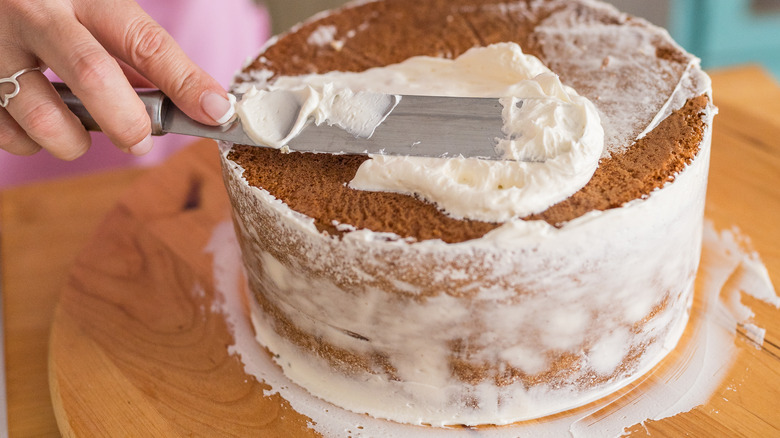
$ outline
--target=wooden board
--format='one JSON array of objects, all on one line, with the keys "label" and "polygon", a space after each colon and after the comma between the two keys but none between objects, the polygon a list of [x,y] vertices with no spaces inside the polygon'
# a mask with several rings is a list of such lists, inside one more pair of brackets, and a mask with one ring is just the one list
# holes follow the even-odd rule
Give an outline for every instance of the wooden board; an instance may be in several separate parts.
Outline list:
[{"label": "wooden board", "polygon": [[190,148],[163,167],[151,172],[129,191],[98,229],[95,236],[77,259],[55,315],[50,342],[50,385],[59,426],[65,436],[199,436],[246,435],[262,430],[269,436],[282,436],[291,433],[291,425],[299,424],[302,432],[306,422],[286,410],[279,398],[262,396],[263,385],[244,375],[242,363],[225,348],[234,342],[221,314],[210,311],[213,298],[211,258],[204,251],[215,224],[230,217],[214,144],[200,144]]},{"label": "wooden board", "polygon": [[9,433],[11,437],[40,437],[59,436],[51,404],[50,393],[47,382],[48,343],[51,324],[62,288],[69,274],[69,269],[82,246],[91,239],[97,226],[114,206],[120,196],[145,171],[141,169],[124,169],[65,180],[48,181],[4,190],[0,194],[0,253],[4,320],[6,383],[6,392]]},{"label": "wooden board", "polygon": [[[211,310],[215,295],[211,256],[204,251],[215,225],[230,217],[214,145],[201,144],[187,150],[163,166],[146,174],[107,216],[73,265],[54,319],[50,342],[49,383],[59,426],[65,436],[220,436],[307,437],[316,435],[307,425],[307,420],[279,396],[264,396],[266,385],[245,374],[238,358],[227,353],[234,340],[222,313]],[[780,205],[780,146],[773,140],[780,137],[780,105],[774,109],[775,116],[739,104],[745,93],[734,92],[734,100],[719,100],[722,114],[717,118],[707,215],[720,227],[737,225],[751,237],[775,280],[780,278],[780,229],[776,228]],[[780,311],[749,298],[758,325],[768,330],[764,349],[743,348],[723,385],[708,403],[689,412],[655,422],[633,426],[630,431],[640,436],[678,436],[686,432],[696,436],[766,436],[780,433],[780,420],[775,403],[780,397],[780,349]],[[780,90],[759,70],[750,70],[739,77],[769,84],[757,98],[780,100]],[[715,90],[731,86],[729,72],[717,77]],[[727,385],[739,381],[738,397]]]}]

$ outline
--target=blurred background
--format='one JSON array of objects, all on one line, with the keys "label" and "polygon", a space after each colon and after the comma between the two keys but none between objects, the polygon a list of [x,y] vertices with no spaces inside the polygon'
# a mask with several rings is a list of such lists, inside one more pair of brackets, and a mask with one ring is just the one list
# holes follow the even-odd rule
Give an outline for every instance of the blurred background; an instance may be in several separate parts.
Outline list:
[{"label": "blurred background", "polygon": [[[715,68],[744,63],[760,63],[773,72],[776,78],[780,78],[780,0],[607,0],[622,10],[645,19],[668,29],[678,43],[701,58],[705,68]],[[345,0],[264,0],[271,13],[273,33],[277,34],[317,12],[342,5]]]}]

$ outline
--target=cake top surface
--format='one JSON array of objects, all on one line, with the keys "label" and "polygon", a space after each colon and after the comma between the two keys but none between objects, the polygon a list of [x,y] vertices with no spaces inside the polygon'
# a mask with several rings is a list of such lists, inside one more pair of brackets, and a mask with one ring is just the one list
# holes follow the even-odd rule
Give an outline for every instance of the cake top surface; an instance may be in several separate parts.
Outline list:
[{"label": "cake top surface", "polygon": [[[697,60],[676,45],[665,31],[622,13],[605,4],[588,0],[535,0],[507,2],[466,0],[417,2],[410,0],[388,0],[354,3],[338,11],[322,14],[272,41],[257,58],[248,64],[237,78],[235,88],[241,90],[250,84],[261,87],[285,77],[340,71],[360,72],[375,67],[398,63],[415,56],[457,57],[471,48],[509,41],[519,44],[523,51],[536,56],[566,84],[596,104],[605,134],[605,150],[594,176],[581,191],[545,210],[525,217],[560,225],[587,212],[617,207],[633,199],[641,198],[672,179],[695,155],[704,127],[700,114],[707,108],[709,83],[699,68]],[[244,175],[251,184],[261,186],[295,210],[314,218],[319,229],[337,234],[336,223],[420,239],[439,238],[450,242],[479,237],[497,226],[497,221],[459,220],[443,215],[434,206],[409,196],[392,193],[359,192],[342,186],[352,179],[365,158],[353,156],[282,157],[277,153],[234,148],[232,160],[242,155],[241,167],[253,167]],[[323,183],[311,196],[311,183],[297,188],[300,172]],[[386,212],[400,210],[413,213],[414,219],[407,222]],[[328,193],[329,201],[320,199],[323,192]]]}]

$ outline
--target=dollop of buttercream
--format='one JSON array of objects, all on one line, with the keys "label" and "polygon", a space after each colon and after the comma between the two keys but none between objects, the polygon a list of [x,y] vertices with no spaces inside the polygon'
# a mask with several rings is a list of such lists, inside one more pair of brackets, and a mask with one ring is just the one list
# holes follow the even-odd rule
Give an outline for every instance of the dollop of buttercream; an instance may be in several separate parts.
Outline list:
[{"label": "dollop of buttercream", "polygon": [[[279,77],[268,88],[271,93],[286,90],[298,99],[301,112],[270,121],[277,148],[295,135],[295,130],[285,130],[290,126],[300,126],[309,118],[358,132],[364,131],[376,110],[356,97],[351,102],[349,96],[369,97],[375,93],[499,98],[503,106],[503,137],[497,143],[504,160],[485,160],[473,158],[429,158],[377,155],[362,163],[349,187],[362,190],[398,192],[418,196],[431,202],[450,216],[492,222],[504,222],[542,211],[574,194],[589,181],[596,169],[604,147],[604,133],[597,110],[591,102],[566,85],[536,57],[525,54],[516,43],[500,43],[485,47],[473,48],[454,60],[434,57],[414,57],[398,64],[357,72],[336,72],[314,75]],[[244,114],[252,111],[239,103],[239,114],[247,128]],[[339,94],[339,99],[320,98]],[[333,102],[343,102],[339,108],[333,107]]]}]

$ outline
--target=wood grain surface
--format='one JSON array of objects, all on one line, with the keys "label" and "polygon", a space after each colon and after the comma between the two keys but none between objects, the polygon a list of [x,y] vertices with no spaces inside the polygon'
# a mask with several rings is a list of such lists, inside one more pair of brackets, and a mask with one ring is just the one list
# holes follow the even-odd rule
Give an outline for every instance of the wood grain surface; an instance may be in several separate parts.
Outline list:
[{"label": "wood grain surface", "polygon": [[68,272],[81,247],[91,238],[97,226],[131,184],[143,174],[143,170],[131,169],[71,179],[33,184],[0,192],[0,254],[3,302],[9,435],[13,437],[50,437],[59,435],[52,408],[47,381],[47,366],[49,331],[59,295],[68,276]]},{"label": "wood grain surface", "polygon": [[306,421],[288,410],[278,397],[263,397],[263,385],[244,374],[241,362],[225,348],[234,343],[223,314],[212,310],[214,299],[211,256],[204,251],[216,224],[229,219],[229,207],[221,177],[215,145],[201,144],[189,148],[165,165],[150,172],[123,197],[98,228],[96,233],[77,259],[61,298],[51,334],[50,381],[57,420],[65,436],[116,436],[118,430],[125,436],[249,436],[261,431],[268,436],[284,436],[297,424],[302,432],[291,436],[306,436]]},{"label": "wood grain surface", "polygon": [[[214,296],[210,255],[203,252],[215,224],[229,217],[214,144],[198,143],[159,168],[137,175],[103,175],[69,187],[69,195],[60,194],[61,185],[52,183],[2,193],[2,236],[9,392],[9,419],[13,436],[46,436],[52,432],[52,408],[39,399],[46,388],[41,329],[51,317],[56,290],[62,291],[50,334],[50,389],[62,433],[67,436],[314,436],[303,417],[278,396],[263,396],[264,384],[245,374],[239,361],[225,348],[234,342],[222,314],[210,310]],[[751,238],[776,283],[780,275],[780,152],[780,88],[759,68],[745,68],[713,73],[715,95],[721,114],[716,118],[707,213],[720,229],[736,225]],[[750,298],[746,300],[756,313],[756,323],[768,330],[763,349],[742,348],[727,382],[739,381],[738,398],[724,385],[706,405],[674,417],[633,427],[630,432],[639,436],[770,436],[780,434],[780,419],[776,404],[780,397],[780,311]],[[113,208],[88,207],[90,186],[114,179],[119,187],[136,180]],[[86,220],[91,234],[59,244],[59,230],[79,221],[80,211],[97,214],[109,210],[99,226],[91,228],[99,215]],[[41,277],[37,287],[26,289],[22,283]],[[49,241],[28,247],[24,240]],[[35,289],[49,289],[34,297]],[[87,246],[66,248],[84,241]],[[36,393],[34,402],[25,396]]]}]

